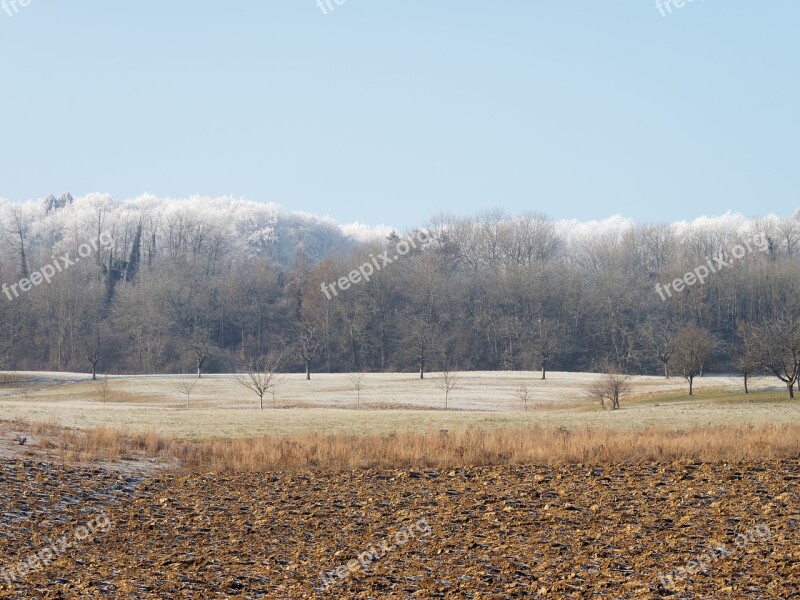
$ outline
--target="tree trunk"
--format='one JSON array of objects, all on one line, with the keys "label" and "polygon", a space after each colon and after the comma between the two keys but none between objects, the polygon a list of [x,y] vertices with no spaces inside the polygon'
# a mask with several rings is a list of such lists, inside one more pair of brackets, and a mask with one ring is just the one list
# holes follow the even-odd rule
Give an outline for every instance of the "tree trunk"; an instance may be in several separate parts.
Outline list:
[{"label": "tree trunk", "polygon": [[787,384],[790,399],[794,399],[794,381],[791,382]]},{"label": "tree trunk", "polygon": [[306,380],[310,380],[310,361],[305,361],[305,368]]},{"label": "tree trunk", "polygon": [[420,361],[419,365],[419,369],[420,379],[424,379],[424,361]]},{"label": "tree trunk", "polygon": [[196,363],[197,367],[197,375],[198,379],[200,379],[202,374],[202,369],[207,358],[207,356],[200,356],[198,355]]},{"label": "tree trunk", "polygon": [[381,371],[385,371],[386,349],[386,340],[385,327],[386,326],[382,325],[380,333],[380,367]]},{"label": "tree trunk", "polygon": [[665,361],[664,363],[664,374],[666,379],[668,379],[670,378],[669,374],[668,365]]},{"label": "tree trunk", "polygon": [[689,379],[689,395],[692,396],[693,394],[693,376],[690,376]]},{"label": "tree trunk", "polygon": [[748,375],[746,372],[744,375],[744,386],[745,394],[747,394],[749,393],[748,386]]}]

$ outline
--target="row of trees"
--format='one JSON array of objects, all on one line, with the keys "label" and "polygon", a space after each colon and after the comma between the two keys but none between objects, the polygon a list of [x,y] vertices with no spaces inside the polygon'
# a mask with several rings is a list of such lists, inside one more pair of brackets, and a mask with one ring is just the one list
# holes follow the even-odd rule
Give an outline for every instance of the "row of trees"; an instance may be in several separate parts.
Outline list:
[{"label": "row of trees", "polygon": [[[266,356],[252,358],[242,363],[241,370],[234,373],[231,377],[236,384],[253,393],[259,398],[259,409],[264,410],[264,396],[271,391],[274,408],[276,387],[283,381],[284,357],[281,353],[272,353]],[[435,383],[444,393],[444,407],[447,411],[451,392],[455,389],[458,383],[458,373],[446,367],[438,375]],[[365,386],[365,372],[348,372],[349,385],[356,395],[356,409],[361,407],[361,393]],[[178,390],[187,395],[187,408],[189,396],[197,380],[190,380],[182,379],[178,384]],[[527,410],[527,398],[524,409]]]},{"label": "row of trees", "polygon": [[[621,373],[683,373],[681,333],[692,327],[705,333],[708,349],[699,370],[738,370],[746,375],[768,369],[792,390],[798,377],[792,342],[800,315],[800,217],[748,219],[735,215],[689,223],[642,225],[616,218],[602,223],[556,223],[537,213],[511,217],[494,210],[470,219],[439,214],[425,225],[434,243],[412,249],[330,298],[320,288],[377,259],[387,248],[393,257],[400,236],[372,238],[362,228],[354,238],[328,222],[281,213],[274,207],[227,199],[170,201],[146,198],[121,203],[107,196],[65,197],[22,206],[0,205],[0,277],[8,284],[20,281],[64,251],[75,255],[80,244],[107,231],[116,242],[15,299],[0,298],[0,355],[7,368],[141,373],[231,371],[246,361],[282,352],[287,370],[313,372],[416,371],[422,378],[430,370],[540,370],[597,371],[609,365]],[[687,285],[662,299],[656,289],[709,262],[715,256],[730,263],[707,277],[704,284]],[[765,242],[736,257],[733,247],[761,234]]]},{"label": "row of trees", "polygon": [[[770,322],[759,325],[744,323],[740,326],[730,359],[732,368],[742,376],[745,393],[749,393],[749,381],[753,376],[766,375],[773,376],[785,384],[790,398],[794,398],[794,388],[800,381],[800,320],[789,311],[782,311]],[[687,380],[689,395],[693,394],[694,378],[702,375],[706,366],[714,358],[715,341],[711,333],[693,324],[683,327],[664,347],[669,359],[665,364],[667,377],[670,365]],[[613,367],[607,371],[613,373]]]},{"label": "row of trees", "polygon": [[[794,398],[794,385],[800,385],[800,322],[787,313],[778,317],[775,322],[759,327],[745,323],[740,330],[740,336],[732,358],[732,366],[742,376],[745,395],[749,392],[749,382],[752,377],[763,375],[774,376],[786,385],[789,398]],[[709,332],[695,325],[685,327],[666,343],[662,355],[665,359],[665,376],[669,378],[669,368],[673,367],[688,383],[688,394],[693,395],[694,379],[702,374],[706,364],[712,359],[715,346],[713,338]],[[612,410],[620,409],[620,398],[630,391],[629,375],[622,372],[614,364],[605,364],[603,376],[588,386],[588,395],[599,401],[602,407],[610,406]]]}]

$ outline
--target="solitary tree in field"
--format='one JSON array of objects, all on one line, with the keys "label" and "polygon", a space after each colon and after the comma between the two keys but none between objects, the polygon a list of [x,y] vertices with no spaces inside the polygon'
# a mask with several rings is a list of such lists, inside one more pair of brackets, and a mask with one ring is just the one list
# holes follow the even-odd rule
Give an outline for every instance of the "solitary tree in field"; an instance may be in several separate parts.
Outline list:
[{"label": "solitary tree in field", "polygon": [[589,384],[587,389],[589,396],[600,402],[601,407],[605,409],[607,399],[611,404],[611,410],[618,410],[620,407],[620,398],[630,391],[629,376],[620,372],[611,366],[607,366],[603,375],[593,383]]},{"label": "solitary tree in field", "polygon": [[357,408],[360,408],[360,393],[364,386],[364,372],[350,372],[348,376],[352,389],[356,391],[357,397]]},{"label": "solitary tree in field", "polygon": [[713,347],[713,341],[707,331],[695,325],[689,325],[678,332],[674,341],[674,352],[672,360],[676,367],[682,374],[689,384],[689,396],[693,395],[693,379],[702,373],[705,364],[712,355]]},{"label": "solitary tree in field", "polygon": [[187,378],[183,378],[178,381],[176,385],[176,390],[180,393],[186,395],[186,408],[189,409],[189,404],[190,396],[198,384],[198,381],[193,378],[189,377]]},{"label": "solitary tree in field", "polygon": [[103,404],[106,404],[110,396],[110,388],[108,376],[107,374],[102,376],[99,380],[99,387],[102,399],[103,399]]},{"label": "solitary tree in field", "polygon": [[527,385],[523,383],[516,389],[516,395],[519,400],[523,402],[524,409],[527,413],[528,408],[527,407],[528,401],[530,397],[530,389]]},{"label": "solitary tree in field", "polygon": [[458,380],[457,372],[451,370],[449,363],[446,362],[437,381],[437,385],[445,394],[445,410],[449,409],[448,408],[449,393],[457,386]]},{"label": "solitary tree in field", "polygon": [[282,353],[273,353],[265,356],[254,358],[244,361],[243,368],[243,372],[232,375],[232,380],[242,387],[255,393],[259,398],[260,403],[259,406],[263,411],[263,397],[277,382],[279,375],[279,371],[284,361]]}]

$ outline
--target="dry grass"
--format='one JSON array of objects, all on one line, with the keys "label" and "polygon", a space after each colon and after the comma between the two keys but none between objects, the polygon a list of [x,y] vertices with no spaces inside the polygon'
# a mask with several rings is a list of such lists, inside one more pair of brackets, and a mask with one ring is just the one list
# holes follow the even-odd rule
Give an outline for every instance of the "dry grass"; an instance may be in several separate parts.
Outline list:
[{"label": "dry grass", "polygon": [[31,377],[26,377],[17,373],[10,373],[0,372],[0,386],[6,385],[29,384],[34,381]]},{"label": "dry grass", "polygon": [[139,433],[133,432],[126,432],[106,426],[96,426],[86,430],[65,428],[54,419],[29,423],[14,421],[0,421],[0,434],[5,435],[17,431],[32,436],[32,441],[24,449],[48,451],[46,456],[58,456],[64,463],[94,463],[108,461],[133,460],[145,458],[168,458],[178,445],[162,437],[153,431]]},{"label": "dry grass", "polygon": [[686,432],[652,429],[641,431],[610,431],[594,429],[572,431],[537,428],[486,431],[473,429],[454,432],[407,433],[385,436],[337,436],[313,434],[283,439],[265,438],[251,440],[213,441],[179,446],[179,460],[189,468],[202,470],[251,471],[328,468],[341,469],[370,468],[443,468],[456,466],[523,464],[606,463],[624,461],[665,461],[688,458],[702,461],[800,457],[800,426],[770,426],[759,428],[735,426],[704,428]]},{"label": "dry grass", "polygon": [[404,468],[444,468],[458,466],[521,464],[608,463],[624,461],[664,462],[679,459],[706,461],[728,460],[800,458],[800,425],[771,425],[756,427],[743,425],[706,427],[683,431],[658,428],[612,431],[594,428],[572,430],[535,427],[512,429],[413,432],[385,435],[329,435],[312,433],[286,437],[265,437],[250,439],[188,441],[164,439],[155,432],[129,433],[101,426],[86,430],[63,429],[51,422],[31,424],[31,431],[50,436],[47,442],[65,462],[93,462],[153,458],[178,463],[192,471],[218,471],[251,472],[317,469]]},{"label": "dry grass", "polygon": [[60,435],[64,431],[64,427],[58,424],[54,417],[43,421],[38,421],[30,424],[30,431],[32,434],[44,436]]},{"label": "dry grass", "polygon": [[89,462],[127,460],[142,458],[169,458],[172,443],[153,432],[129,434],[103,426],[99,426],[87,431],[75,430],[64,430],[61,435],[58,447],[64,460],[68,462]]}]

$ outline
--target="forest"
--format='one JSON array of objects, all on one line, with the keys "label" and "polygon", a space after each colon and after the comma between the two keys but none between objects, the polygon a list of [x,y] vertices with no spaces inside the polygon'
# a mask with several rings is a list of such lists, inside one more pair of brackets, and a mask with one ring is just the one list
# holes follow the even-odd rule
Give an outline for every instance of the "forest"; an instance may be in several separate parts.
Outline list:
[{"label": "forest", "polygon": [[[0,281],[15,289],[0,296],[0,353],[3,369],[143,374],[229,372],[255,357],[278,355],[288,371],[333,372],[466,370],[616,371],[632,374],[687,374],[687,360],[699,363],[697,370],[775,375],[792,389],[800,370],[800,245],[800,216],[747,218],[737,213],[676,223],[637,223],[619,216],[602,222],[554,221],[535,211],[512,216],[495,209],[472,216],[436,214],[413,232],[337,224],[330,219],[286,211],[276,205],[226,198],[160,199],[149,195],[121,202],[104,193],[75,198],[68,194],[20,204],[0,201]],[[366,263],[374,265],[368,282],[360,278],[331,296],[322,286],[349,277]],[[401,241],[424,231],[428,243],[396,252]],[[396,259],[383,266],[374,258],[389,251]],[[685,357],[698,349],[685,340],[701,341],[702,356]],[[60,269],[64,253],[73,258],[68,268]]]}]

